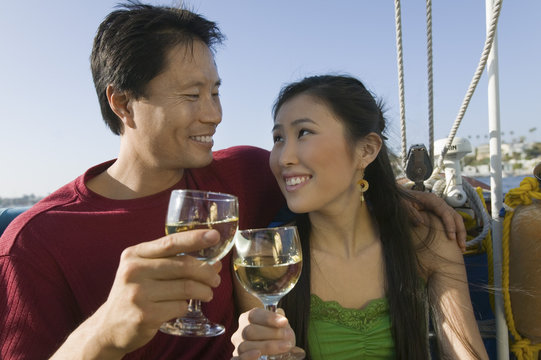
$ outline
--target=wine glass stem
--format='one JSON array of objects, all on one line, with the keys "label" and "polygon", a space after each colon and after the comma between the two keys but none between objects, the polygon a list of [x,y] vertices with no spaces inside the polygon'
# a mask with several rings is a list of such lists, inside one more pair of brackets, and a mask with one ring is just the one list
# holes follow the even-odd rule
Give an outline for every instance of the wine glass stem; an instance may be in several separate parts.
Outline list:
[{"label": "wine glass stem", "polygon": [[[259,360],[281,360],[294,359],[291,355],[291,353],[283,353],[285,354],[269,355],[264,355],[260,356]],[[278,304],[278,302],[274,302],[272,303],[264,303],[265,309],[274,312],[276,312]]]},{"label": "wine glass stem", "polygon": [[190,299],[188,306],[188,313],[194,314],[197,313],[201,313],[201,301],[196,299]]},{"label": "wine glass stem", "polygon": [[[279,354],[277,355],[263,355],[259,357],[259,360],[277,360],[286,359],[283,354]],[[276,312],[277,308],[277,303],[265,303],[264,305],[266,310],[273,312]]]}]

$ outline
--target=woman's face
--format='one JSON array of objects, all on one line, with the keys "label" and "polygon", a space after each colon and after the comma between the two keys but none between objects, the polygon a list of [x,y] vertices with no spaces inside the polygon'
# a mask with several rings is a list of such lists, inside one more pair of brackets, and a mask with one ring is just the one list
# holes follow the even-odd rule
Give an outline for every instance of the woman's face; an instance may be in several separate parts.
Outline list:
[{"label": "woman's face", "polygon": [[276,115],[273,131],[274,144],[270,158],[270,165],[273,173],[287,201],[289,207],[293,212],[300,213],[310,212],[336,208],[338,210],[345,209],[344,205],[350,201],[358,201],[359,197],[356,181],[360,179],[361,160],[360,155],[346,142],[344,125],[340,119],[322,102],[313,96],[301,94],[284,103]]}]

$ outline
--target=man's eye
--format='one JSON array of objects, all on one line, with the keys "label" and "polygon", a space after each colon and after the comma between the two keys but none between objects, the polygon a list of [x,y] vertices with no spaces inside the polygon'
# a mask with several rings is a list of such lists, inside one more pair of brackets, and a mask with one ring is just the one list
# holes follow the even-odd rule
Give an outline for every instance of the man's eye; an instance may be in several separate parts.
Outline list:
[{"label": "man's eye", "polygon": [[279,135],[274,135],[273,138],[273,142],[276,143],[282,141],[282,137]]}]

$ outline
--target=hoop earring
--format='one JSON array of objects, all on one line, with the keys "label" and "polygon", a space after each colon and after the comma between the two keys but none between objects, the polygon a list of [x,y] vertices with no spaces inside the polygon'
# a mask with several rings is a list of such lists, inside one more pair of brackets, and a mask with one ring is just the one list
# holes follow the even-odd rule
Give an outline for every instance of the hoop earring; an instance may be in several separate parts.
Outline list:
[{"label": "hoop earring", "polygon": [[363,178],[362,178],[356,183],[359,185],[360,195],[360,200],[361,204],[364,203],[365,199],[364,198],[364,192],[368,191],[369,185],[368,181]]}]

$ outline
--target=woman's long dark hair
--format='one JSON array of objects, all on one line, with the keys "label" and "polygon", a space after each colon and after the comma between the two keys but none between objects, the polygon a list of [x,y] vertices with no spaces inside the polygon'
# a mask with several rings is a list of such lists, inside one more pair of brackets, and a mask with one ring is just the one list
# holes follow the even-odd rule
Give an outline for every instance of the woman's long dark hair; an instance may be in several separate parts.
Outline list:
[{"label": "woman's long dark hair", "polygon": [[[385,266],[385,291],[388,302],[394,343],[397,359],[428,359],[426,300],[426,292],[420,285],[419,267],[414,244],[412,240],[410,220],[407,210],[403,205],[403,199],[407,196],[396,183],[385,142],[377,157],[365,170],[364,177],[369,183],[370,188],[364,195],[370,205],[373,218],[378,226]],[[324,103],[343,121],[346,139],[352,144],[372,132],[377,133],[384,139],[385,121],[381,106],[359,80],[348,76],[325,75],[309,77],[289,85],[282,89],[273,109],[274,119],[282,106],[297,95],[303,94],[313,96]],[[303,269],[298,285],[280,302],[297,336],[297,344],[305,349],[309,359],[308,334],[308,322],[310,310],[310,222],[306,213],[297,216],[297,223],[303,247]]]}]

